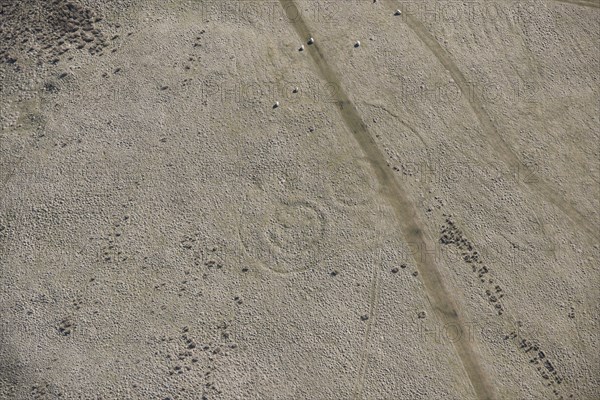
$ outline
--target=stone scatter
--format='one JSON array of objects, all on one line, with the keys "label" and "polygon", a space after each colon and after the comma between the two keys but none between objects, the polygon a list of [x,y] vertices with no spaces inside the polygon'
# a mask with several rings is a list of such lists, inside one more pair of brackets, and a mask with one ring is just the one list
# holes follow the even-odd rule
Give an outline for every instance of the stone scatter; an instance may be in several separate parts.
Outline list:
[{"label": "stone scatter", "polygon": [[[505,294],[501,286],[494,283],[494,279],[488,279],[487,276],[490,272],[490,268],[486,266],[479,252],[475,249],[475,245],[466,238],[462,230],[458,228],[457,224],[451,215],[444,214],[445,222],[441,227],[439,242],[445,246],[455,245],[461,252],[462,261],[467,265],[470,265],[480,282],[484,287],[484,292],[488,302],[496,312],[498,316],[502,316],[505,310],[501,302]],[[529,359],[529,363],[535,365],[537,370],[547,386],[559,385],[563,382],[564,378],[559,375],[554,364],[548,358],[546,352],[542,351],[539,344],[535,341],[524,338],[522,334],[518,331],[514,331],[504,337],[504,340],[509,340],[514,342],[523,353],[533,356]],[[564,399],[557,388],[553,388],[554,395],[559,399]],[[519,328],[523,325],[521,321],[516,321]],[[568,317],[573,313],[574,313],[573,307]]]},{"label": "stone scatter", "polygon": [[489,267],[484,264],[479,252],[475,249],[474,244],[467,239],[461,229],[459,229],[450,215],[446,215],[445,222],[441,227],[440,237],[439,242],[443,245],[447,246],[452,245],[456,246],[461,252],[462,259],[466,264],[471,266],[473,273],[477,274],[481,284],[485,287],[484,291],[488,301],[496,311],[498,315],[502,315],[504,311],[503,307],[500,301],[504,296],[502,288],[498,285],[493,285],[493,280],[486,278],[490,272]]}]

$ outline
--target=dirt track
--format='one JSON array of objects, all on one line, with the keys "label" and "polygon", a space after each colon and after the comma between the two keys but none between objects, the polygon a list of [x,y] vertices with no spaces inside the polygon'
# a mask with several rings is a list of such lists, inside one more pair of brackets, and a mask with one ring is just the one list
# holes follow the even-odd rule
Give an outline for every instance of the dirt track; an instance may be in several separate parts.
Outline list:
[{"label": "dirt track", "polygon": [[63,1],[2,4],[1,57],[2,98],[0,142],[0,313],[0,398],[265,399],[595,399],[598,394],[598,286],[600,202],[598,69],[600,46],[598,3],[594,1],[456,2],[278,0],[271,2],[110,2],[103,4]]}]

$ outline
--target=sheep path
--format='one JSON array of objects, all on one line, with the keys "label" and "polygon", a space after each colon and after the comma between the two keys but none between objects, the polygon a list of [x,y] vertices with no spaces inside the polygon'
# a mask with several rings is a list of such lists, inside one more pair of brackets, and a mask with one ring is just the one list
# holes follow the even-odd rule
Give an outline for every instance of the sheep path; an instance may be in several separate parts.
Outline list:
[{"label": "sheep path", "polygon": [[[324,80],[335,85],[338,89],[335,104],[346,127],[352,134],[371,166],[382,189],[380,193],[392,207],[396,216],[403,238],[406,242],[415,243],[424,248],[431,248],[433,241],[418,217],[416,208],[387,165],[385,156],[377,145],[355,106],[351,101],[340,82],[339,75],[329,63],[319,44],[316,42],[306,49],[310,55],[316,69]],[[433,257],[415,257],[416,267],[422,278],[427,296],[441,323],[455,326],[466,332],[466,325],[456,306],[452,296],[446,287]],[[479,399],[496,399],[496,393],[484,369],[482,367],[476,350],[470,340],[452,341],[457,354],[476,394]],[[279,0],[300,39],[305,41],[310,35],[310,29],[300,14],[294,0]],[[362,388],[366,366],[361,366],[357,387],[354,392],[354,399],[362,398]]]}]

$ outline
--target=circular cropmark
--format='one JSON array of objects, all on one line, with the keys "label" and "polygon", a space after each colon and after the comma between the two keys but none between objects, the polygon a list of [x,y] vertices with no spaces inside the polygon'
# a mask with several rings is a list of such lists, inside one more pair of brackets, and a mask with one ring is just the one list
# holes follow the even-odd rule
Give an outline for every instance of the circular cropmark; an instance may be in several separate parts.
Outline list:
[{"label": "circular cropmark", "polygon": [[366,160],[354,157],[339,157],[326,164],[326,168],[322,175],[325,182],[327,182],[328,189],[335,202],[343,206],[354,206],[363,205],[371,202],[375,194],[379,190],[379,185],[369,164]]},{"label": "circular cropmark", "polygon": [[325,215],[317,205],[309,201],[297,199],[283,200],[267,197],[267,193],[256,191],[248,196],[242,211],[240,230],[240,235],[246,254],[256,260],[264,267],[272,271],[280,273],[289,273],[303,271],[313,266],[322,258],[325,249],[323,243],[327,229],[327,220]]},{"label": "circular cropmark", "polygon": [[272,217],[266,225],[266,234],[268,239],[272,246],[282,251],[298,254],[313,246],[320,240],[323,232],[322,225],[323,216],[317,208],[308,203],[300,202],[295,202],[288,204],[277,204]]}]

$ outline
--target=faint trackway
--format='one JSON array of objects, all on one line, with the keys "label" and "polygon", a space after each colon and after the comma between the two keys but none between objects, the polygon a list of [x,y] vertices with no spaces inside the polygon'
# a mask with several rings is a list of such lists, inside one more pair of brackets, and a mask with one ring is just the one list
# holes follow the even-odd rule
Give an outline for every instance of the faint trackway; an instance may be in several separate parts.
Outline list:
[{"label": "faint trackway", "polygon": [[[597,243],[600,237],[593,222],[565,200],[561,195],[539,176],[535,176],[532,172],[527,172],[528,180],[522,183],[541,194],[551,203],[564,213],[577,226],[585,231],[593,243]],[[454,62],[449,54],[426,29],[423,24],[412,16],[407,14],[403,19],[411,29],[436,57],[450,74],[463,93],[469,93],[470,85],[466,78]],[[493,146],[497,154],[507,165],[520,167],[524,165],[502,137],[496,128],[481,102],[473,96],[465,96],[476,116],[485,135]]]},{"label": "faint trackway", "polygon": [[[2,184],[0,190],[0,204],[4,203],[8,193],[7,189],[9,184],[12,179],[21,168],[26,157],[28,152],[31,150],[32,145],[28,146],[26,145],[22,151],[23,155],[15,162],[13,167],[8,173],[4,179],[2,179]],[[0,261],[4,258],[6,249],[8,248],[8,241],[3,245],[5,246],[0,246]]]},{"label": "faint trackway", "polygon": [[600,2],[591,0],[554,0],[560,3],[564,3],[576,5],[583,6],[587,7],[600,8]]},{"label": "faint trackway", "polygon": [[8,185],[8,184],[17,171],[21,166],[25,157],[25,155],[24,155],[18,159],[15,163],[13,167],[2,181],[2,193],[5,193],[5,190]]},{"label": "faint trackway", "polygon": [[[433,247],[433,240],[426,236],[418,217],[416,208],[395,178],[391,169],[387,167],[386,159],[369,132],[358,111],[345,92],[336,73],[327,61],[317,42],[306,49],[310,55],[321,77],[327,82],[336,85],[338,89],[335,103],[346,126],[360,146],[371,166],[381,187],[381,195],[385,197],[394,210],[405,241],[419,245],[422,250],[429,243],[428,249]],[[415,257],[416,266],[421,276],[430,302],[444,324],[451,324],[466,332],[466,326],[456,307],[452,298],[445,286],[439,271],[432,257]],[[453,341],[453,343],[464,368],[479,399],[496,399],[495,391],[480,364],[479,358],[469,340]],[[279,0],[298,35],[304,41],[310,37],[310,31],[293,0]],[[359,375],[354,399],[362,398],[362,376]],[[366,365],[361,367],[361,375],[365,373]]]},{"label": "faint trackway", "polygon": [[353,390],[353,399],[360,399],[363,390],[365,377],[368,365],[368,347],[372,331],[376,322],[376,317],[378,313],[378,306],[380,294],[380,275],[379,270],[380,266],[378,262],[375,262],[373,268],[373,275],[369,292],[369,318],[366,329],[363,343],[360,363],[359,368],[359,375],[356,381]]},{"label": "faint trackway", "polygon": [[375,108],[380,109],[387,113],[396,119],[401,124],[406,128],[410,130],[412,134],[416,136],[420,140],[424,147],[425,152],[429,147],[427,142],[419,132],[413,127],[394,113],[388,110],[385,106],[365,101],[366,102],[362,102],[367,105]]}]

